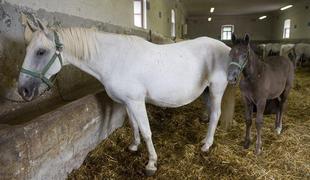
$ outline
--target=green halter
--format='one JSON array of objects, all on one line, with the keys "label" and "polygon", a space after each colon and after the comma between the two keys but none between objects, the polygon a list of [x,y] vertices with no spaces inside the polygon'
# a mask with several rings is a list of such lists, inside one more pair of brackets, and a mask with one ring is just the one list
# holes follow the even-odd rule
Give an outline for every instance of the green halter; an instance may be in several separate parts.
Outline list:
[{"label": "green halter", "polygon": [[238,67],[241,73],[247,64],[249,56],[249,52],[248,51],[246,59],[243,64],[240,64],[236,62],[232,61],[231,61],[229,66],[234,65]]},{"label": "green halter", "polygon": [[21,68],[21,73],[27,74],[33,77],[41,79],[43,83],[44,82],[50,89],[53,85],[53,83],[47,78],[45,76],[47,72],[55,61],[57,57],[59,60],[62,68],[63,64],[63,62],[62,58],[61,53],[63,49],[63,44],[60,42],[59,37],[56,31],[54,31],[54,35],[55,41],[56,51],[50,60],[46,65],[41,72],[38,72]]}]

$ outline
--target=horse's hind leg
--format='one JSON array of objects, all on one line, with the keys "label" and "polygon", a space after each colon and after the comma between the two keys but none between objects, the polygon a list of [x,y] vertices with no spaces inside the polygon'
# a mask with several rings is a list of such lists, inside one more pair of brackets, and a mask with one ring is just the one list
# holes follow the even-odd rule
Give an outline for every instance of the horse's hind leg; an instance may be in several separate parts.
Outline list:
[{"label": "horse's hind leg", "polygon": [[207,121],[208,123],[210,116],[211,108],[211,104],[210,100],[211,100],[210,98],[209,87],[207,87],[204,92],[203,95],[206,107],[203,112],[202,116],[202,120],[205,121]]},{"label": "horse's hind leg", "polygon": [[149,160],[147,165],[146,166],[146,175],[150,176],[154,174],[157,170],[156,166],[157,160],[157,156],[152,140],[152,135],[150,127],[146,109],[144,101],[131,101],[126,103],[127,109],[130,117],[134,119],[138,126],[142,136],[146,144],[149,156]]},{"label": "horse's hind leg", "polygon": [[252,120],[253,110],[254,104],[249,100],[245,97],[244,96],[245,106],[245,117],[246,129],[246,133],[245,137],[244,146],[245,149],[249,148],[251,141],[251,136],[250,138],[251,130]]},{"label": "horse's hind leg", "polygon": [[138,125],[131,113],[127,110],[128,115],[129,117],[129,121],[133,131],[133,141],[129,147],[127,148],[131,151],[133,151],[133,152],[138,150],[138,146],[139,146],[141,141],[140,138],[139,128]]},{"label": "horse's hind leg", "polygon": [[279,103],[279,107],[277,115],[277,117],[275,125],[275,130],[278,135],[280,135],[282,130],[282,125],[283,113],[285,104],[289,93],[289,89],[285,89],[283,93],[281,95],[281,99]]},{"label": "horse's hind leg", "polygon": [[208,128],[207,136],[206,137],[203,141],[204,144],[201,150],[205,152],[206,151],[210,150],[209,149],[212,145],[214,140],[214,136],[217,125],[221,114],[221,103],[224,92],[227,85],[227,83],[226,81],[222,82],[219,80],[212,82],[209,88],[211,107],[211,113],[210,120]]}]

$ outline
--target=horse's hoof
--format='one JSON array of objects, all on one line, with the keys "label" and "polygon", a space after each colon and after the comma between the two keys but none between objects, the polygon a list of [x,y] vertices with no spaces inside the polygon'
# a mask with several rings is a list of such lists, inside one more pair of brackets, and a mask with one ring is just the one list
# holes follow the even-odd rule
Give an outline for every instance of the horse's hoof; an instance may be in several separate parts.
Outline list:
[{"label": "horse's hoof", "polygon": [[155,169],[146,169],[145,172],[146,176],[153,176],[156,172],[157,168],[155,166]]},{"label": "horse's hoof", "polygon": [[212,145],[210,145],[207,143],[206,143],[202,146],[201,151],[204,152],[208,152],[211,146]]},{"label": "horse's hoof", "polygon": [[277,127],[275,130],[277,135],[280,135],[282,130],[282,128],[281,127]]},{"label": "horse's hoof", "polygon": [[204,115],[201,117],[201,121],[204,122],[209,122],[210,120],[210,119],[208,115]]},{"label": "horse's hoof", "polygon": [[133,145],[133,144],[129,146],[128,149],[132,152],[136,152],[138,149],[138,145]]},{"label": "horse's hoof", "polygon": [[250,146],[250,141],[245,141],[244,146],[243,144],[244,149],[248,149]]},{"label": "horse's hoof", "polygon": [[259,149],[256,148],[255,150],[255,154],[258,155],[260,155],[262,151],[259,147]]}]

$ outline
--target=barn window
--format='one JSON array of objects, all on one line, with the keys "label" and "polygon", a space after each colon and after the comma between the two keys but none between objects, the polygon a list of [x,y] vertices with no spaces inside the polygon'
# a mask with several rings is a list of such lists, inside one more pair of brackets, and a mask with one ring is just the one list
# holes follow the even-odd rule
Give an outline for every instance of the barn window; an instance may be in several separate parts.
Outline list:
[{"label": "barn window", "polygon": [[172,37],[176,37],[176,17],[174,9],[172,9],[171,12],[171,35]]},{"label": "barn window", "polygon": [[134,25],[138,27],[140,27],[146,29],[147,27],[147,20],[146,16],[147,12],[146,7],[146,0],[134,0]]},{"label": "barn window", "polygon": [[290,34],[291,20],[290,19],[286,19],[284,22],[283,34],[283,38],[286,39],[290,38]]},{"label": "barn window", "polygon": [[221,39],[224,40],[231,40],[232,34],[234,30],[234,26],[232,25],[223,25],[221,29]]}]

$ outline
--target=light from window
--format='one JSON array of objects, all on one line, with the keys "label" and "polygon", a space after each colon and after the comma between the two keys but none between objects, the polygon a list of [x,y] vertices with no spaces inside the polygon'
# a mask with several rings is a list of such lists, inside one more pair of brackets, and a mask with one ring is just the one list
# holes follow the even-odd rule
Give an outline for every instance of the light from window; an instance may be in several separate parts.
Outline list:
[{"label": "light from window", "polygon": [[221,39],[224,40],[231,40],[232,34],[234,30],[234,26],[232,25],[223,25],[221,31]]},{"label": "light from window", "polygon": [[286,19],[284,22],[283,34],[283,38],[286,39],[290,38],[290,34],[291,20],[290,19]]},{"label": "light from window", "polygon": [[138,27],[140,27],[146,29],[147,27],[147,22],[146,13],[147,15],[146,6],[146,0],[134,0],[134,25]]},{"label": "light from window", "polygon": [[176,19],[175,21],[176,17],[175,19],[175,12],[173,8],[171,11],[171,35],[172,37],[176,37]]}]

